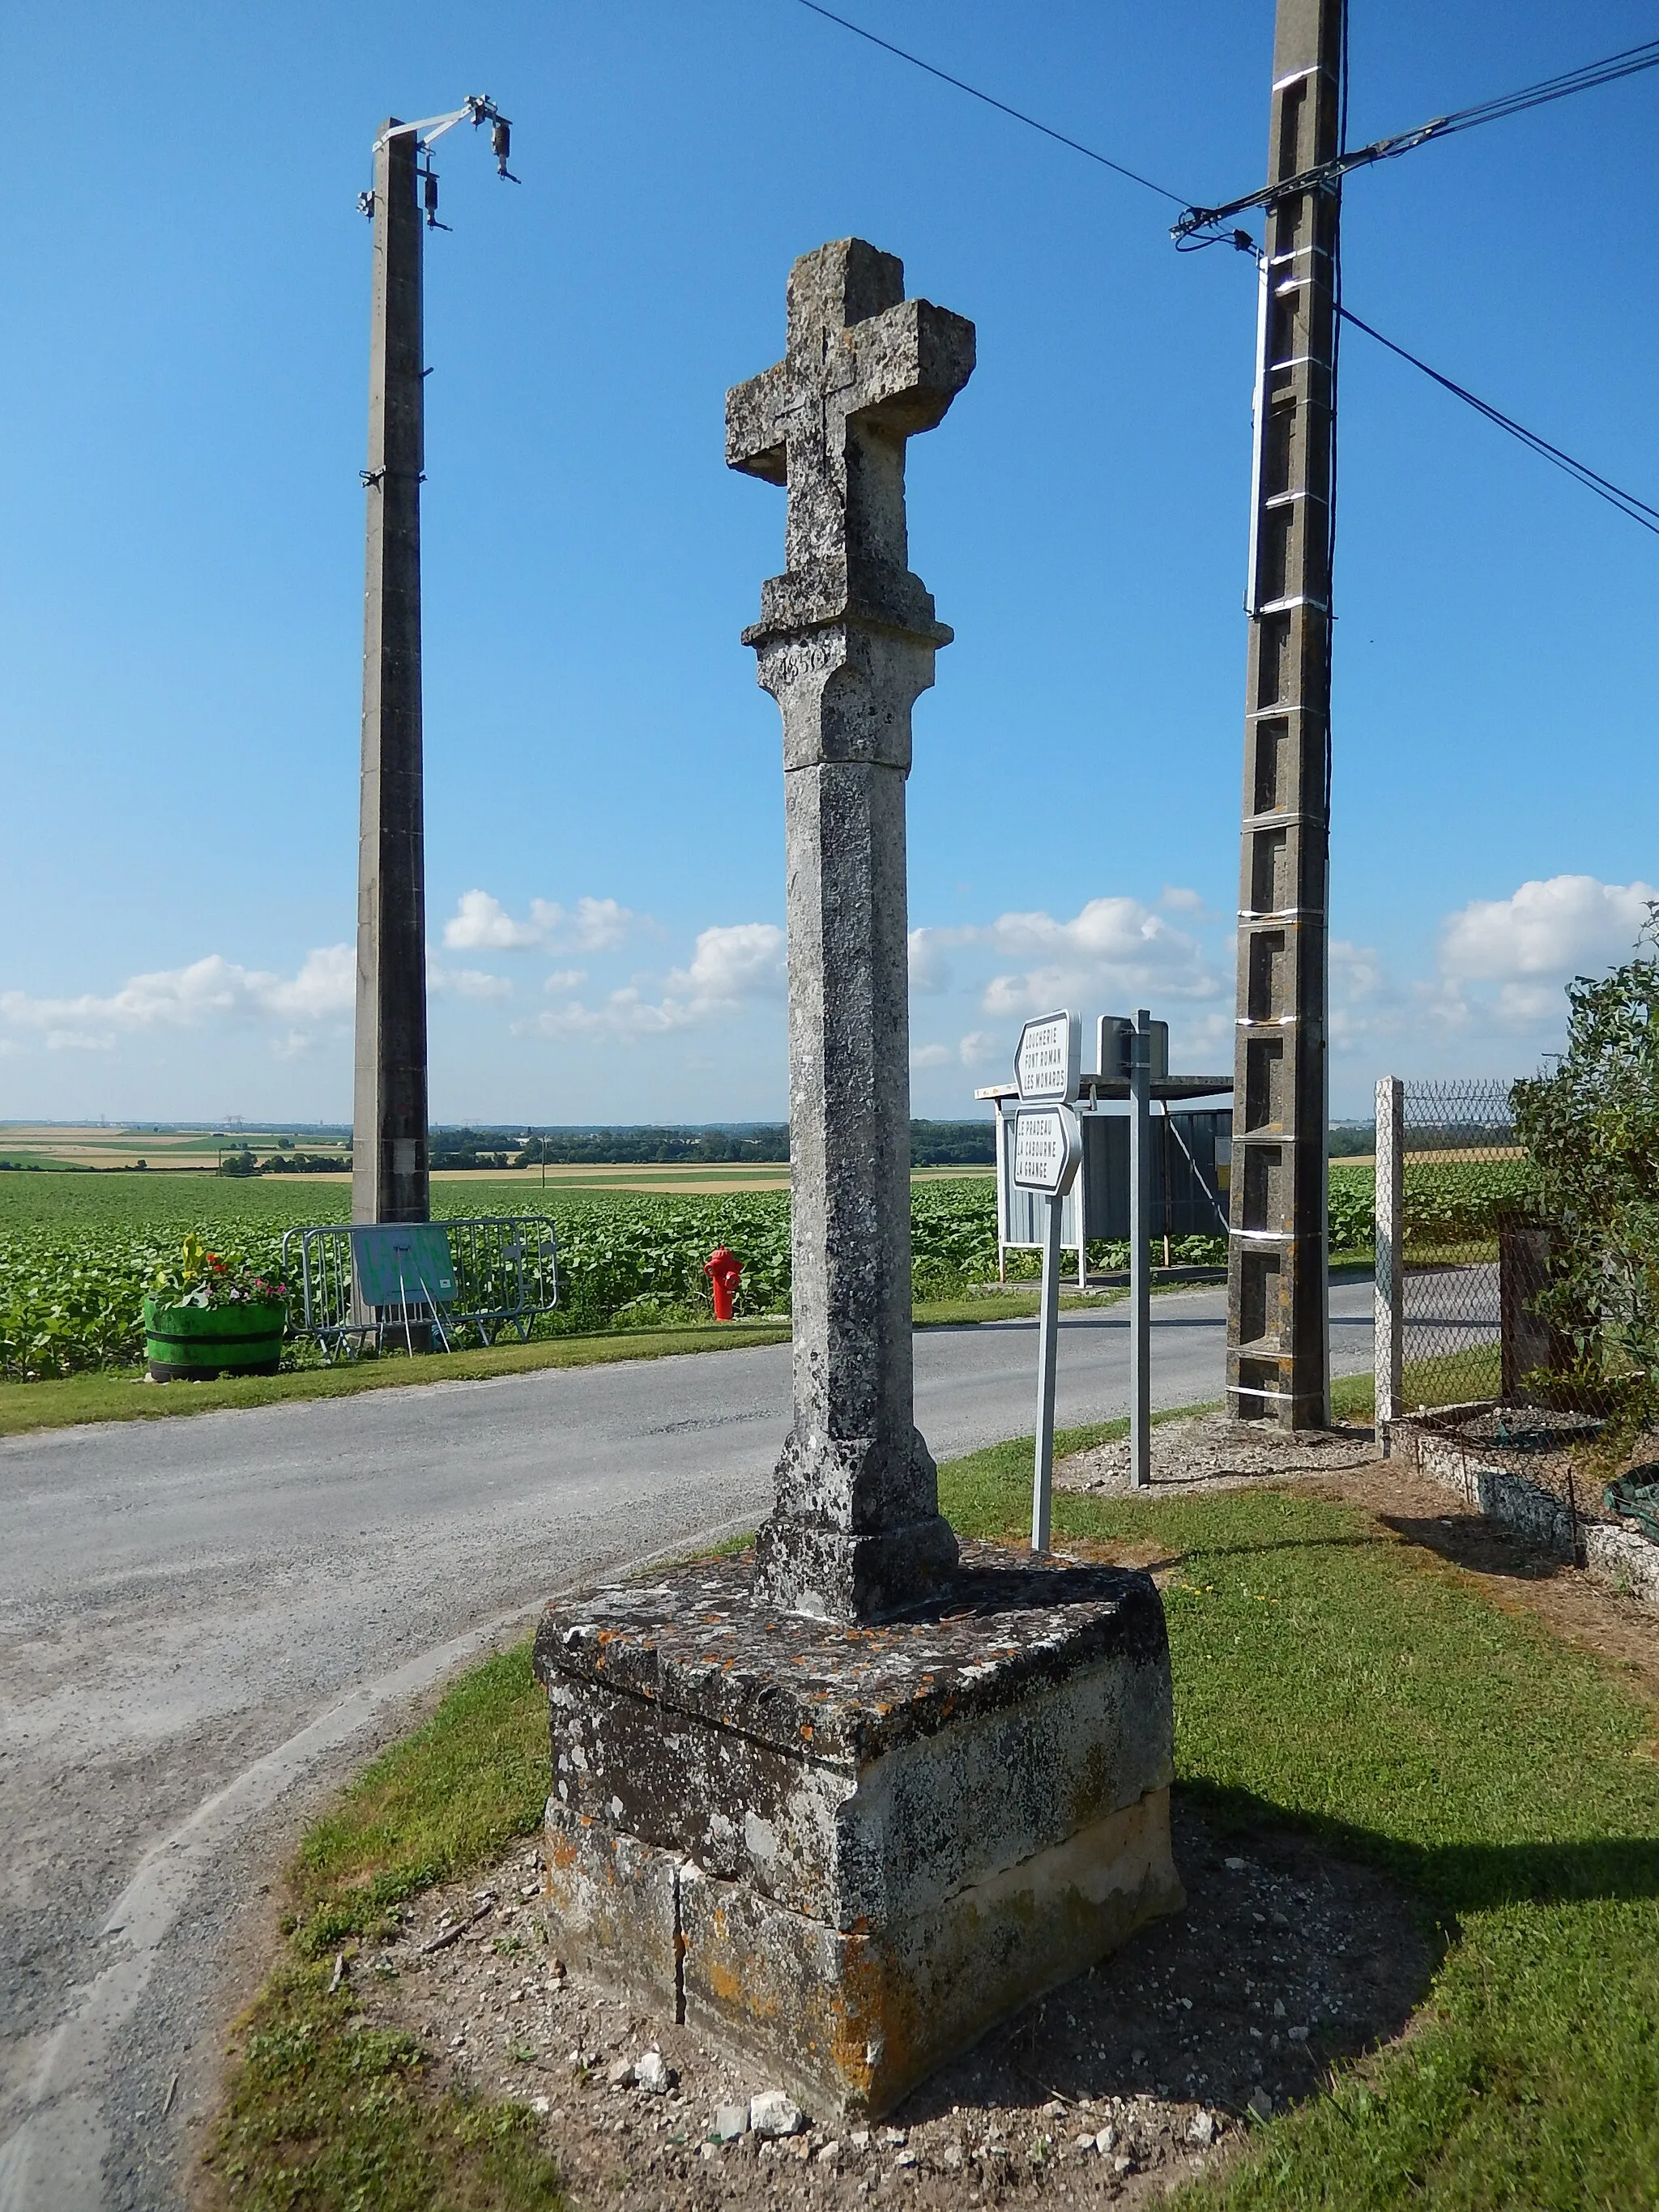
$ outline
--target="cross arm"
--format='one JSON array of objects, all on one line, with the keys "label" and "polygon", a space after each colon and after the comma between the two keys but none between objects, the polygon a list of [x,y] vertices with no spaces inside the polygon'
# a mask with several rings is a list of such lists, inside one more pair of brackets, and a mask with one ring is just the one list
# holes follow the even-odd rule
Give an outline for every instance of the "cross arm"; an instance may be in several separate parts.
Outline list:
[{"label": "cross arm", "polygon": [[935,427],[972,374],[975,360],[975,330],[973,322],[924,300],[908,300],[849,328],[842,337],[856,358],[855,383],[850,411],[857,417],[906,436]]},{"label": "cross arm", "polygon": [[726,461],[729,467],[782,486],[787,483],[786,440],[783,410],[787,395],[788,362],[782,361],[726,392]]}]

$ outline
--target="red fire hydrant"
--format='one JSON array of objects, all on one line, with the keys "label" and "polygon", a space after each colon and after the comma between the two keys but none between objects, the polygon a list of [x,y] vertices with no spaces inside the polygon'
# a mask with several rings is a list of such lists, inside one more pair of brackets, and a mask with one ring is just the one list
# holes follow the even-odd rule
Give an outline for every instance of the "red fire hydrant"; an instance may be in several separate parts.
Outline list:
[{"label": "red fire hydrant", "polygon": [[702,1270],[711,1283],[714,1318],[718,1322],[731,1322],[733,1317],[733,1299],[743,1273],[742,1264],[726,1247],[720,1246],[712,1255]]}]

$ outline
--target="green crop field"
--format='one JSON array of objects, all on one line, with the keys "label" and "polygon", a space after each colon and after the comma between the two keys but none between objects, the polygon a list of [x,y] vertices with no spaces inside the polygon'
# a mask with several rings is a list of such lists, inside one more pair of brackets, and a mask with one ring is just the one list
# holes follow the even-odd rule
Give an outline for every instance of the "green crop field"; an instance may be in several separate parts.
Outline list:
[{"label": "green crop field", "polygon": [[[98,1368],[131,1369],[142,1360],[142,1300],[155,1268],[176,1258],[185,1234],[196,1232],[220,1255],[275,1273],[285,1230],[349,1219],[349,1185],[331,1179],[152,1174],[0,1175],[0,1373],[11,1381],[59,1377]],[[739,1317],[788,1312],[790,1279],[787,1190],[617,1190],[477,1176],[433,1184],[433,1214],[441,1220],[493,1215],[552,1219],[557,1231],[559,1306],[534,1324],[541,1337],[694,1321],[710,1312],[702,1264],[717,1244],[726,1243],[744,1263],[737,1310]],[[994,1179],[988,1176],[917,1176],[912,1182],[913,1285],[919,1300],[948,1300],[997,1275]],[[1333,1249],[1364,1249],[1370,1239],[1370,1182],[1364,1171],[1338,1170],[1332,1174]],[[1224,1259],[1220,1238],[1184,1239],[1171,1256],[1187,1264]],[[1093,1245],[1092,1266],[1127,1266],[1127,1246]],[[1036,1253],[1011,1255],[1010,1274],[1025,1279],[1038,1271]]]},{"label": "green crop field", "polygon": [[[10,1380],[64,1376],[94,1367],[131,1367],[142,1358],[142,1300],[150,1275],[193,1231],[222,1255],[276,1272],[284,1230],[349,1219],[349,1190],[345,1184],[174,1176],[42,1175],[0,1178],[0,1362]],[[491,1215],[551,1218],[557,1231],[560,1288],[558,1309],[535,1325],[545,1335],[696,1319],[709,1311],[702,1264],[717,1244],[727,1243],[744,1261],[738,1316],[787,1312],[790,1292],[787,1193],[650,1194],[557,1189],[476,1179],[433,1187],[434,1215],[440,1219]],[[994,1182],[988,1176],[918,1181],[913,1190],[913,1259],[919,1296],[945,1297],[996,1271]]]}]

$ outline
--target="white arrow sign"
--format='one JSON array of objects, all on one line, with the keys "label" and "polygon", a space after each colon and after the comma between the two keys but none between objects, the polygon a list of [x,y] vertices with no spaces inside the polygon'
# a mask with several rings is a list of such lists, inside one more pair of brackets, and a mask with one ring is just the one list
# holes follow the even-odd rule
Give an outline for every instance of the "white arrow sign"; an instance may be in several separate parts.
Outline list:
[{"label": "white arrow sign", "polygon": [[1081,1158],[1081,1133],[1078,1118],[1067,1105],[1056,1104],[1018,1111],[1015,1116],[1015,1139],[1012,1178],[1016,1187],[1042,1192],[1054,1199],[1064,1197],[1074,1181]]},{"label": "white arrow sign", "polygon": [[1079,1087],[1081,1024],[1079,1018],[1064,1011],[1028,1021],[1023,1027],[1013,1065],[1022,1103],[1054,1102],[1068,1105],[1076,1100]]}]

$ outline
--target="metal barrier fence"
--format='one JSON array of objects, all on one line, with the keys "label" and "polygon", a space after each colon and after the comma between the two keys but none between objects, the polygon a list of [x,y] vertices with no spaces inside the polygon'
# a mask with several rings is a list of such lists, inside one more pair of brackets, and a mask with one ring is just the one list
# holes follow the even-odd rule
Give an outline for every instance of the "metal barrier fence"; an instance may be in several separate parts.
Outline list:
[{"label": "metal barrier fence", "polygon": [[[505,1333],[525,1340],[536,1317],[554,1309],[558,1296],[555,1224],[544,1217],[491,1217],[409,1225],[410,1264],[399,1268],[396,1254],[380,1249],[395,1243],[397,1231],[387,1225],[330,1224],[290,1231],[283,1237],[283,1265],[288,1280],[300,1289],[302,1311],[291,1333],[315,1340],[326,1361],[357,1356],[370,1340],[417,1349],[431,1340],[447,1352],[473,1340],[487,1346]],[[415,1231],[441,1238],[451,1269],[447,1282],[415,1249]],[[398,1294],[387,1297],[388,1273]]]}]

